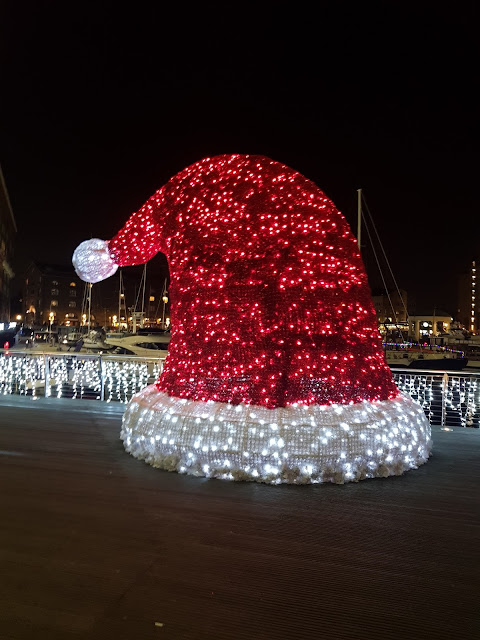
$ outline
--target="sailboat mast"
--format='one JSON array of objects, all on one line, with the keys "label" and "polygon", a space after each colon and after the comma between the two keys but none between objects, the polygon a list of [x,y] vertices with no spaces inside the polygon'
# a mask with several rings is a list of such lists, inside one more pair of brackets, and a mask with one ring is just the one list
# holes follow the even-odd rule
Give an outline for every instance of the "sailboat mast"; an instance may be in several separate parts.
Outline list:
[{"label": "sailboat mast", "polygon": [[141,324],[142,328],[144,326],[145,306],[145,302],[146,280],[146,275],[147,263],[145,263],[143,275],[143,287],[142,298],[141,319]]},{"label": "sailboat mast", "polygon": [[165,319],[166,305],[168,301],[167,288],[167,278],[165,278],[162,296],[163,305],[162,320],[162,329],[165,329]]},{"label": "sailboat mast", "polygon": [[362,209],[362,189],[357,189],[358,199],[358,203],[357,207],[358,211],[357,222],[357,237],[358,247],[360,251],[361,249],[361,231]]},{"label": "sailboat mast", "polygon": [[119,287],[118,310],[118,331],[120,331],[121,325],[122,311],[125,311],[125,316],[127,315],[126,313],[125,298],[123,280],[122,270],[120,268],[119,273]]}]

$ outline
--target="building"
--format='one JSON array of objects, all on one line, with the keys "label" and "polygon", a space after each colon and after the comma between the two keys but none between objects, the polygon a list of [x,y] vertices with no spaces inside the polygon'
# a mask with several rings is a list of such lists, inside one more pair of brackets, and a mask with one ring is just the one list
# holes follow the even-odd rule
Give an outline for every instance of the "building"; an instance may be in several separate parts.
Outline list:
[{"label": "building", "polygon": [[453,319],[448,312],[438,309],[426,309],[414,315],[409,315],[407,311],[407,293],[404,289],[386,294],[374,292],[372,299],[377,315],[380,332],[390,338],[399,338],[401,333],[404,338],[408,337],[413,340],[419,341],[434,338],[449,332]]},{"label": "building", "polygon": [[[37,326],[53,324],[76,327],[88,325],[89,315],[89,285],[78,278],[73,267],[32,262],[27,269],[23,295],[24,305],[25,324],[29,326]],[[152,283],[146,283],[145,288],[139,280],[137,271],[133,270],[129,274],[122,273],[122,280],[116,276],[95,284],[91,288],[90,321],[91,326],[132,328],[132,318],[135,307],[138,311],[142,309],[141,299],[144,295],[143,316],[148,325],[158,325],[166,306],[162,299],[162,293],[165,288],[164,279],[151,276]],[[141,319],[137,313],[139,325]]]},{"label": "building", "polygon": [[456,320],[466,329],[475,335],[480,332],[480,297],[477,288],[477,269],[477,265],[480,265],[480,261],[472,260],[466,269],[460,275],[458,281],[457,309]]},{"label": "building", "polygon": [[395,340],[407,337],[408,333],[407,292],[404,290],[396,290],[386,293],[378,291],[373,291],[372,298],[373,304],[376,312],[379,330],[384,339],[391,340]]},{"label": "building", "polygon": [[25,324],[32,326],[36,325],[57,324],[68,324],[72,326],[77,326],[81,325],[82,304],[85,287],[85,283],[80,280],[72,267],[33,262],[27,267],[23,299],[25,306],[24,310]]},{"label": "building", "polygon": [[14,275],[13,270],[11,266],[12,262],[14,241],[17,229],[11,206],[2,171],[0,167],[0,323],[7,323],[11,320],[10,315],[10,282]]},{"label": "building", "polygon": [[443,334],[449,333],[453,319],[448,312],[438,309],[425,310],[425,313],[419,314],[418,313],[414,316],[409,316],[409,335],[417,341],[430,340]]},{"label": "building", "polygon": [[379,324],[392,323],[404,324],[408,320],[407,307],[407,292],[404,290],[389,291],[388,294],[372,291],[372,299]]}]

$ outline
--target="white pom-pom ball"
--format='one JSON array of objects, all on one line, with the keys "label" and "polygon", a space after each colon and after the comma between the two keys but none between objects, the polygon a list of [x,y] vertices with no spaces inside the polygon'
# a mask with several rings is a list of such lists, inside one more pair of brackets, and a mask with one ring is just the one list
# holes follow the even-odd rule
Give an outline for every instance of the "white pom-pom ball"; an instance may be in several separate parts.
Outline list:
[{"label": "white pom-pom ball", "polygon": [[84,281],[93,284],[101,281],[113,275],[117,270],[118,266],[111,258],[109,254],[107,242],[97,238],[94,238],[83,242],[76,248],[73,254],[72,261],[73,265],[78,276]]}]

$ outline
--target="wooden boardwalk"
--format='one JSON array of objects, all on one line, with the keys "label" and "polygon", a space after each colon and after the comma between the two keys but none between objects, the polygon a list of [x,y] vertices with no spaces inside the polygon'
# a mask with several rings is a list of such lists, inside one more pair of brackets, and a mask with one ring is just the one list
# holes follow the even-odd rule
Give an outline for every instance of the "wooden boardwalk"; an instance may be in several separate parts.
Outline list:
[{"label": "wooden boardwalk", "polygon": [[96,402],[2,396],[0,400],[0,640],[60,640],[72,638],[130,640],[300,640],[479,639],[480,430],[472,429],[434,432],[434,455],[427,465],[402,477],[372,480],[343,486],[271,486],[200,479],[158,471],[126,454],[118,437],[123,406]]}]

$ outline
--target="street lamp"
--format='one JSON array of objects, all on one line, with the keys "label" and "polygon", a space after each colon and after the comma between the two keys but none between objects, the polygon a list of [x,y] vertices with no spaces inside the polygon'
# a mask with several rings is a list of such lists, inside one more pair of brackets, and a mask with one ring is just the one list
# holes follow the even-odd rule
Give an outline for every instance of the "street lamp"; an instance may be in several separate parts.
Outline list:
[{"label": "street lamp", "polygon": [[54,316],[55,317],[53,312],[50,312],[49,315],[49,343],[51,339],[51,332],[52,324],[54,320]]},{"label": "street lamp", "polygon": [[164,288],[162,296],[163,305],[162,320],[162,328],[165,329],[165,318],[166,306],[169,300],[168,296],[167,285],[167,281],[165,278]]}]

